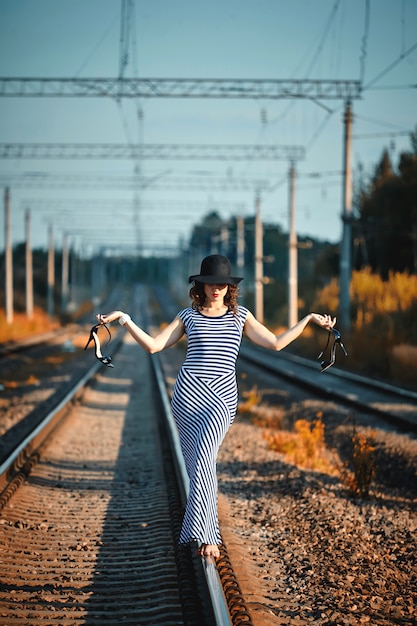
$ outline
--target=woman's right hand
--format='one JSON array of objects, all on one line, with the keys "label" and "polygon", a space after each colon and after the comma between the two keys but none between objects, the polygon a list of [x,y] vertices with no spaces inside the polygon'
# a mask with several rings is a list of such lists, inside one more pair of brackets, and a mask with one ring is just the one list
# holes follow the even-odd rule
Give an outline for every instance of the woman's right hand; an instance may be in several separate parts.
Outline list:
[{"label": "woman's right hand", "polygon": [[98,314],[97,313],[96,318],[99,324],[107,324],[117,320],[123,315],[123,311],[113,311],[107,314]]}]

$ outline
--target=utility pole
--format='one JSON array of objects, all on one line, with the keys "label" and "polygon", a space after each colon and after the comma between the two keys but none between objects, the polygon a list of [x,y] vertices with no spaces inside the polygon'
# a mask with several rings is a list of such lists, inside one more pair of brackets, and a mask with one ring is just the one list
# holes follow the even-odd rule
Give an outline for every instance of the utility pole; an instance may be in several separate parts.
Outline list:
[{"label": "utility pole", "polygon": [[[236,236],[237,242],[236,246],[237,252],[237,276],[244,276],[244,260],[245,248],[244,225],[244,220],[242,216],[238,216],[236,219],[236,223],[237,231]],[[244,302],[244,293],[245,289],[244,285],[240,287],[240,291],[242,302]]]},{"label": "utility pole", "polygon": [[26,246],[26,315],[30,321],[33,317],[33,310],[34,306],[33,297],[33,263],[31,243],[31,226],[30,209],[27,209],[25,215]]},{"label": "utility pole", "polygon": [[62,312],[66,311],[68,303],[69,289],[69,261],[68,240],[68,236],[65,232],[63,236],[62,253],[62,275],[61,298],[61,308]]},{"label": "utility pole", "polygon": [[344,119],[344,149],[343,172],[344,186],[343,209],[342,219],[343,227],[340,262],[340,326],[343,331],[349,332],[350,328],[350,292],[351,270],[351,253],[352,231],[352,182],[351,161],[352,137],[351,139],[352,127],[352,119],[351,104],[349,100],[346,103]]},{"label": "utility pole", "polygon": [[5,193],[5,268],[5,300],[6,318],[7,324],[13,324],[13,264],[12,253],[11,230],[10,199],[10,195],[9,188],[5,188]]},{"label": "utility pole", "polygon": [[222,225],[220,235],[220,241],[221,253],[226,256],[228,255],[229,245],[229,231],[226,225]]},{"label": "utility pole", "polygon": [[55,275],[54,256],[54,252],[53,229],[52,224],[50,224],[48,231],[48,260],[47,283],[47,309],[48,315],[52,317],[54,313],[54,291]]},{"label": "utility pole", "polygon": [[298,322],[298,249],[297,236],[295,224],[295,168],[294,163],[291,163],[289,174],[289,259],[288,282],[288,324],[290,328]]},{"label": "utility pole", "polygon": [[71,304],[75,309],[78,304],[78,283],[77,285],[78,277],[78,268],[77,255],[74,244],[71,249],[71,253],[70,257],[71,261],[71,281],[70,285],[71,297]]},{"label": "utility pole", "polygon": [[264,313],[263,290],[263,230],[260,213],[260,197],[258,192],[256,199],[255,228],[255,315],[258,321],[263,323]]}]

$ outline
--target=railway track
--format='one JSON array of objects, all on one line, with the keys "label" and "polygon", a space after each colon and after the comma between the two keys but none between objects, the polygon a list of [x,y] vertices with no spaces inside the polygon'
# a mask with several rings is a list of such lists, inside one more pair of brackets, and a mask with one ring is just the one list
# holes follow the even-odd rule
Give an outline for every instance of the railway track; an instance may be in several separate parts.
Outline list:
[{"label": "railway track", "polygon": [[[161,370],[159,358],[150,358],[125,338],[114,358],[115,369],[106,368],[82,350],[77,356],[89,360],[88,374],[79,380],[71,398],[63,399],[48,416],[49,443],[43,441],[45,434],[38,423],[36,439],[27,436],[9,460],[2,463],[0,568],[3,587],[0,593],[0,624],[63,623],[106,624],[122,620],[134,624],[251,624],[251,617],[224,546],[217,567],[177,548],[174,540],[180,520],[184,495],[182,462],[174,462],[175,429],[157,426],[160,415],[169,409],[165,378],[175,377],[175,371]],[[332,398],[390,421],[394,428],[413,430],[416,411],[414,394],[375,383],[333,368],[321,375],[318,364],[283,353],[279,355],[243,344],[239,360],[288,381],[322,397]],[[145,423],[136,419],[151,402],[156,403],[156,414]],[[145,292],[141,289],[129,310],[144,312]],[[151,469],[153,460],[163,458],[158,470]],[[158,439],[159,433],[171,432],[168,440]],[[181,592],[180,580],[183,575],[186,583]],[[23,361],[28,360],[24,351],[20,351]],[[118,349],[118,340],[110,345]],[[85,388],[91,376],[94,382]],[[154,400],[162,390],[161,400]],[[149,315],[142,322],[151,322]]]},{"label": "railway track", "polygon": [[[0,354],[0,465],[13,447],[17,447],[42,420],[43,416],[58,404],[90,370],[94,361],[91,357],[91,351],[85,352],[84,348],[88,334],[93,322],[87,316],[75,323],[55,331],[18,342],[2,345]],[[128,296],[122,289],[116,289],[106,305],[111,306],[117,298],[123,302],[128,302]],[[118,346],[118,328],[113,333],[112,350]]]},{"label": "railway track", "polygon": [[270,372],[322,397],[330,398],[345,405],[376,416],[400,430],[417,433],[417,392],[375,380],[333,367],[324,373],[320,372],[319,365],[313,361],[283,352],[277,355],[258,347],[244,343],[241,349],[240,356],[242,360],[259,366],[265,370]]},{"label": "railway track", "polygon": [[116,624],[188,624],[193,625],[252,624],[224,545],[219,562],[195,556],[197,547],[178,547],[176,542],[187,488],[172,425],[167,429],[169,403],[157,359],[143,352],[126,336],[117,353],[117,366],[111,370],[96,360],[86,373],[4,461],[0,469],[1,513],[0,568],[2,583],[0,593],[0,624]]}]

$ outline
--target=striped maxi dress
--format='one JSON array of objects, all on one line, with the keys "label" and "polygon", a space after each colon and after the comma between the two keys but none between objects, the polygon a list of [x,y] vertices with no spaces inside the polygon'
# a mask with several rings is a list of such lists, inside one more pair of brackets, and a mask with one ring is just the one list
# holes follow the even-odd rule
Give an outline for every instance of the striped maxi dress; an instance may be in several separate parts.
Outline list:
[{"label": "striped maxi dress", "polygon": [[178,315],[184,324],[188,342],[187,355],[176,380],[171,405],[174,418],[178,429],[181,446],[190,483],[190,488],[179,539],[179,543],[187,543],[195,540],[208,544],[216,545],[222,543],[218,521],[218,493],[216,467],[218,450],[236,414],[238,395],[235,367],[242,337],[243,329],[248,311],[245,307],[239,306],[236,316],[230,311],[219,317],[207,317],[200,312],[191,308],[182,309]]}]

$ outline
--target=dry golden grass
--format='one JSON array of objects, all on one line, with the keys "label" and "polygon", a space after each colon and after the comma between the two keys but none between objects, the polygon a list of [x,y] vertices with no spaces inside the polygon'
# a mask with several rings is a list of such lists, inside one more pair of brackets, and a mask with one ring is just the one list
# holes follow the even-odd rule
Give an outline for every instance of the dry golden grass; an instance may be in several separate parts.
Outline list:
[{"label": "dry golden grass", "polygon": [[322,421],[322,415],[318,412],[317,419],[311,423],[304,419],[296,420],[294,427],[296,432],[266,430],[263,435],[267,441],[269,448],[285,455],[286,460],[302,468],[322,471],[328,474],[333,475],[337,474],[338,470],[331,459],[331,455],[327,449],[325,443],[324,433],[325,427]]},{"label": "dry golden grass", "polygon": [[259,393],[257,385],[254,385],[250,390],[242,392],[242,397],[245,398],[245,401],[239,403],[239,413],[251,413],[254,408],[259,406],[262,400],[262,395]]},{"label": "dry golden grass", "polygon": [[[259,392],[257,384],[247,391],[242,392],[243,401],[238,404],[238,414],[241,415],[248,416],[253,424],[258,427],[280,429],[285,415],[283,409],[262,404],[262,394]],[[242,378],[246,378],[246,374],[242,374]]]},{"label": "dry golden grass", "polygon": [[[355,328],[359,329],[368,324],[372,323],[378,316],[407,311],[417,302],[417,276],[391,271],[386,282],[377,274],[372,273],[368,267],[359,271],[353,271],[350,286],[350,294],[352,306],[357,315],[353,321]],[[317,307],[323,308],[331,312],[339,309],[339,282],[335,277],[329,284],[318,293],[315,303]]]},{"label": "dry golden grass", "polygon": [[415,346],[404,344],[400,344],[393,347],[390,354],[390,374],[393,378],[401,380],[408,383],[416,383],[417,379],[417,346]]},{"label": "dry golden grass", "polygon": [[322,420],[323,415],[321,411],[317,412],[316,419],[311,422],[305,419],[300,419],[295,422],[293,431],[284,430],[282,426],[285,416],[284,411],[261,405],[261,397],[256,386],[245,393],[246,401],[239,405],[239,413],[249,414],[252,423],[263,430],[263,436],[267,443],[268,448],[283,455],[286,461],[304,469],[323,472],[332,476],[337,476],[352,495],[362,498],[368,498],[370,488],[376,474],[374,432],[354,430],[353,435],[349,436],[349,443],[352,447],[351,462],[343,463],[336,451],[327,448],[325,440],[325,426]]},{"label": "dry golden grass", "polygon": [[[86,344],[89,337],[88,335],[77,335],[72,338],[71,343],[74,349],[75,348],[84,349]],[[103,339],[103,347],[104,347],[107,340],[108,339]],[[93,349],[94,347],[93,343],[91,343],[89,347],[89,348]]]},{"label": "dry golden grass", "polygon": [[28,379],[27,379],[25,384],[28,385],[38,385],[39,383],[39,379],[33,375],[31,374]]},{"label": "dry golden grass", "polygon": [[[344,338],[349,355],[346,360],[341,354],[337,359],[337,365],[370,375],[384,377],[398,383],[416,384],[417,376],[417,276],[404,273],[391,272],[385,281],[377,274],[373,274],[368,268],[352,273],[350,291],[352,318],[350,331]],[[313,306],[314,310],[327,311],[334,314],[339,308],[339,282],[334,278],[326,287],[318,292]],[[309,351],[312,355],[317,347],[315,343],[320,334],[316,333],[312,340],[307,339],[303,343]]]},{"label": "dry golden grass", "polygon": [[64,357],[62,356],[49,356],[45,358],[45,362],[50,364],[54,364],[55,365],[60,364],[64,362]]},{"label": "dry golden grass", "polygon": [[7,323],[4,309],[0,309],[0,341],[1,343],[23,339],[35,335],[51,331],[60,327],[60,323],[56,320],[51,318],[41,309],[36,307],[34,311],[33,317],[30,321],[24,313],[14,313],[12,325]]}]

